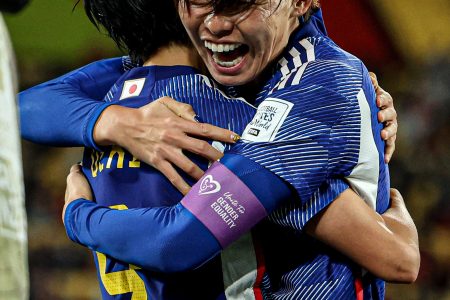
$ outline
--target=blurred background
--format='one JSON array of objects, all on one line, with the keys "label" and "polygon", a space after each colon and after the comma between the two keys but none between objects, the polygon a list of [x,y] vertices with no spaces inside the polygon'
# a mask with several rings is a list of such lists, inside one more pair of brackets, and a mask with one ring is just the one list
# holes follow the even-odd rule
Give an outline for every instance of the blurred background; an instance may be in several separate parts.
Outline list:
[{"label": "blurred background", "polygon": [[[387,285],[387,299],[450,299],[450,193],[450,17],[450,0],[415,1],[401,0],[322,0],[325,19],[330,36],[342,47],[363,59],[370,70],[376,72],[382,87],[390,92],[394,97],[400,125],[397,142],[397,149],[391,165],[392,186],[398,188],[402,193],[419,230],[422,260],[419,278],[414,285]],[[23,141],[23,150],[26,198],[28,221],[31,300],[60,299],[70,300],[99,299],[96,275],[90,252],[70,242],[65,234],[60,216],[64,197],[65,179],[70,165],[80,160],[81,152],[77,149],[59,149],[40,146]],[[53,78],[73,69],[98,59],[121,55],[107,37],[97,31],[88,21],[80,4],[74,9],[75,1],[67,0],[35,0],[18,15],[5,16],[17,56],[21,90]]]}]

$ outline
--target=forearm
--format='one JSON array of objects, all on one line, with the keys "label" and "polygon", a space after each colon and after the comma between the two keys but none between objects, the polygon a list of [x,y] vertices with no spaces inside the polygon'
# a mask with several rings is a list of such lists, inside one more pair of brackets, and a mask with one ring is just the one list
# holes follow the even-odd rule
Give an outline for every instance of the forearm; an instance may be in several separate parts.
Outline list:
[{"label": "forearm", "polygon": [[[385,218],[376,213],[364,203],[350,188],[343,193],[323,211],[309,222],[306,227],[307,232],[315,238],[329,245],[350,258],[373,274],[385,280],[393,282],[409,282],[414,281],[417,275],[418,265],[417,257],[418,249],[410,243],[409,238],[414,235],[415,228],[413,224],[405,226],[397,220],[391,219],[385,222]],[[402,222],[406,219],[401,217]]]},{"label": "forearm", "polygon": [[243,169],[239,167],[243,161],[224,158],[226,166],[216,163],[182,201],[174,207],[136,209],[117,211],[106,208],[87,201],[76,201],[69,205],[65,214],[65,224],[68,235],[74,241],[123,261],[141,266],[147,269],[163,272],[176,272],[189,270],[197,267],[208,260],[248,230],[290,196],[290,191],[286,184],[268,171],[254,163]]},{"label": "forearm", "polygon": [[19,94],[19,103],[22,137],[33,142],[56,146],[93,146],[92,130],[96,120],[106,105],[102,100],[107,92],[122,73],[122,58],[116,58],[93,63],[56,79],[27,90]]},{"label": "forearm", "polygon": [[68,206],[65,216],[66,231],[71,239],[93,250],[98,251],[125,262],[140,266],[146,269],[161,272],[178,272],[192,269],[199,266],[220,251],[220,246],[214,237],[196,218],[180,205],[173,207],[146,209],[132,209],[124,211],[114,210],[99,206],[90,201],[75,201]]},{"label": "forearm", "polygon": [[397,210],[393,211],[392,209],[389,210],[381,216],[385,225],[392,233],[396,238],[397,247],[392,247],[395,248],[401,249],[393,260],[396,262],[396,273],[399,274],[398,278],[392,278],[391,281],[404,282],[413,282],[416,280],[420,265],[420,258],[418,234],[416,227],[410,215],[405,206],[400,206]]}]

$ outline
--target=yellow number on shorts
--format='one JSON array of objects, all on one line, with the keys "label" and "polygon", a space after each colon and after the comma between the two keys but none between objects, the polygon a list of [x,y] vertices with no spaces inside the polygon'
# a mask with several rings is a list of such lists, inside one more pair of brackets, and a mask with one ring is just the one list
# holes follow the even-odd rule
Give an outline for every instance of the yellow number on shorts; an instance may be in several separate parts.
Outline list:
[{"label": "yellow number on shorts", "polygon": [[[111,295],[116,295],[128,293],[132,292],[132,296],[131,300],[148,300],[147,294],[143,280],[139,276],[135,270],[141,268],[131,265],[129,265],[130,268],[128,270],[106,273],[107,258],[103,253],[96,252],[97,255],[99,271],[101,280],[106,291]],[[124,205],[117,205],[115,206],[111,206],[111,208],[121,210],[129,209]]]}]

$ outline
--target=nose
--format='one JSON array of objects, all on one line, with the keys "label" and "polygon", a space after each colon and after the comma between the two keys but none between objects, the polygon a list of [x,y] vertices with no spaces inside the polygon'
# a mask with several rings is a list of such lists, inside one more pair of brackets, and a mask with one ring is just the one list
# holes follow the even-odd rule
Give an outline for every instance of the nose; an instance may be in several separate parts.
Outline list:
[{"label": "nose", "polygon": [[205,26],[213,35],[218,36],[224,36],[231,33],[233,31],[234,25],[233,21],[229,18],[225,16],[219,14],[217,15],[213,13],[212,13],[206,17],[204,21]]}]

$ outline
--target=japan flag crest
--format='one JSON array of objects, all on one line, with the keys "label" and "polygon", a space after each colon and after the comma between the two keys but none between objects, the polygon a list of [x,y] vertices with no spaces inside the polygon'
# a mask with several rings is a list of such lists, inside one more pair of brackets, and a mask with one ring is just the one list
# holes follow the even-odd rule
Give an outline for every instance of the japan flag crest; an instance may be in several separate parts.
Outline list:
[{"label": "japan flag crest", "polygon": [[132,97],[136,97],[140,95],[143,89],[146,79],[147,78],[139,78],[141,79],[137,79],[125,81],[123,87],[121,96],[119,100],[127,99],[128,98]]}]

